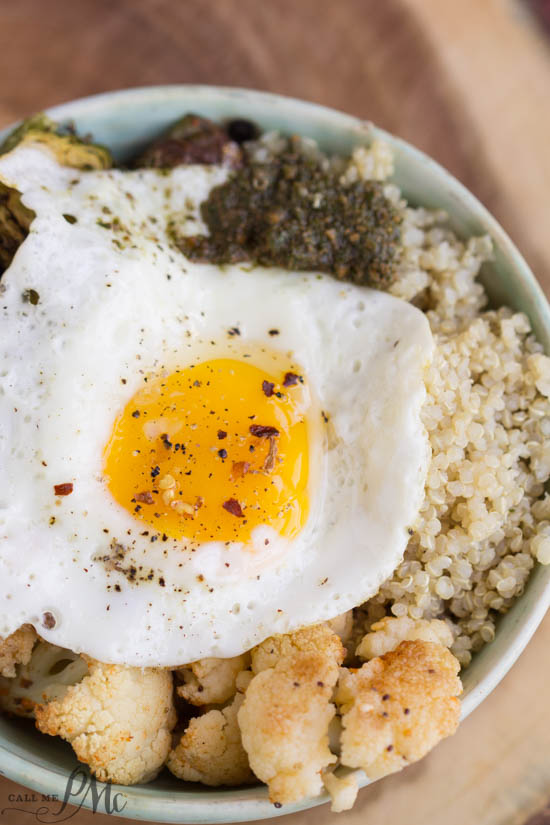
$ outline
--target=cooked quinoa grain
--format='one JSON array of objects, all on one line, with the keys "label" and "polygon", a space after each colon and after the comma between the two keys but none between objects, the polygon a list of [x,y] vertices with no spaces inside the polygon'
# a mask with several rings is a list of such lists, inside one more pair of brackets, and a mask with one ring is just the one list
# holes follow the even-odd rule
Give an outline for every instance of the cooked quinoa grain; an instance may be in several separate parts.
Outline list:
[{"label": "cooked quinoa grain", "polygon": [[[506,612],[524,588],[535,561],[550,563],[550,499],[543,491],[550,474],[550,361],[533,335],[527,317],[508,308],[486,309],[487,295],[477,279],[482,264],[491,258],[491,243],[488,236],[461,241],[446,227],[446,214],[402,205],[404,213],[400,277],[391,292],[414,302],[426,311],[437,346],[435,356],[426,376],[427,398],[422,414],[433,452],[426,484],[425,499],[402,563],[376,596],[356,612],[357,636],[384,615],[419,619],[446,618],[455,638],[451,649],[464,667],[470,662],[472,653],[494,639],[496,615]],[[386,191],[398,202],[399,190],[389,184]]]}]

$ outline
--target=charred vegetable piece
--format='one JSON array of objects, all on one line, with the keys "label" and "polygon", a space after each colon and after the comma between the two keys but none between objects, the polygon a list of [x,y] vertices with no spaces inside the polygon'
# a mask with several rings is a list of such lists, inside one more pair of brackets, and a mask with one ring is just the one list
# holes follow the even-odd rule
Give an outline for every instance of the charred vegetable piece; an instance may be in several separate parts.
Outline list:
[{"label": "charred vegetable piece", "polygon": [[84,170],[94,170],[111,168],[113,164],[112,158],[108,149],[100,145],[89,142],[79,137],[69,129],[64,129],[43,114],[39,114],[26,120],[7,137],[0,147],[0,154],[4,154],[10,151],[22,143],[37,143],[45,145],[53,151],[59,163],[63,165]]},{"label": "charred vegetable piece", "polygon": [[255,140],[260,136],[260,131],[257,125],[252,121],[246,119],[238,118],[232,120],[227,123],[227,131],[230,138],[238,144],[244,143],[248,141]]},{"label": "charred vegetable piece", "polygon": [[20,245],[27,237],[30,225],[35,216],[34,212],[28,209],[22,204],[20,193],[16,190],[0,183],[0,274],[9,266]]},{"label": "charred vegetable piece", "polygon": [[[52,150],[60,164],[83,170],[98,170],[112,168],[112,158],[108,149],[80,138],[69,129],[64,129],[45,115],[39,114],[26,120],[9,135],[0,146],[0,154],[6,154],[22,144],[29,143],[42,144]],[[26,237],[35,213],[22,205],[20,193],[16,190],[0,183],[0,274],[9,266],[17,250]]]},{"label": "charred vegetable piece", "polygon": [[298,141],[290,138],[284,152],[265,163],[249,162],[235,172],[227,182],[213,189],[201,208],[202,217],[209,230],[209,236],[181,237],[173,227],[174,240],[183,253],[193,260],[221,264],[251,261],[268,266],[279,266],[290,270],[327,272],[339,279],[383,289],[388,288],[394,280],[400,237],[401,216],[384,194],[383,184],[372,181],[360,181],[346,185],[341,183],[337,172],[322,165],[317,158],[303,155]]},{"label": "charred vegetable piece", "polygon": [[241,164],[241,152],[239,146],[231,140],[227,132],[222,126],[195,114],[187,114],[173,125],[168,131],[152,143],[133,163],[133,167],[158,168],[170,168],[187,164],[223,164],[235,167]]}]

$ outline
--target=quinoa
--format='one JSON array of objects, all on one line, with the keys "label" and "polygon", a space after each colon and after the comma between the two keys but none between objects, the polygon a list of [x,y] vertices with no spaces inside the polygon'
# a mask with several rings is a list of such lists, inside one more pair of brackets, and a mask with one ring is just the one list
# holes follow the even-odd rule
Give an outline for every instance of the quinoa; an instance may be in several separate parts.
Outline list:
[{"label": "quinoa", "polygon": [[[398,280],[390,290],[394,295],[412,301],[426,312],[436,344],[434,359],[426,374],[427,397],[422,412],[432,451],[423,504],[401,564],[372,599],[355,611],[354,637],[358,638],[384,615],[446,619],[454,635],[452,651],[463,666],[468,666],[473,653],[495,637],[497,614],[505,613],[522,593],[535,562],[550,563],[550,496],[543,491],[550,474],[550,358],[544,355],[526,316],[507,307],[490,309],[484,288],[477,278],[482,266],[493,254],[489,236],[461,240],[448,228],[446,213],[407,206],[395,185],[386,184],[386,194],[403,211],[402,250]],[[379,180],[392,172],[391,153],[382,141],[374,141],[370,149],[356,149],[346,175],[368,175]]]}]

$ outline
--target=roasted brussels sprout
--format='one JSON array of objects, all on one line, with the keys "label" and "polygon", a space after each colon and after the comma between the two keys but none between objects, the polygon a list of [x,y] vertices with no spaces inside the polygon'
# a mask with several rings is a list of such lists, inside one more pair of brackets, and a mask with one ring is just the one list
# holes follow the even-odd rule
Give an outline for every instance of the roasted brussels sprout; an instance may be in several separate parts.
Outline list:
[{"label": "roasted brussels sprout", "polygon": [[9,266],[18,248],[26,237],[35,214],[32,210],[28,209],[22,204],[20,193],[16,190],[0,183],[0,274]]},{"label": "roasted brussels sprout", "polygon": [[[104,147],[84,140],[68,129],[64,129],[45,115],[41,113],[25,120],[21,125],[11,132],[0,146],[0,155],[8,153],[23,143],[34,143],[46,145],[52,150],[60,164],[82,170],[96,170],[107,169],[112,166],[112,158],[110,152]],[[0,275],[10,264],[17,250],[26,237],[35,213],[22,204],[20,192],[0,182]]]},{"label": "roasted brussels sprout", "polygon": [[45,115],[41,113],[26,120],[7,137],[0,147],[0,154],[6,153],[23,143],[39,143],[48,146],[54,153],[59,163],[63,165],[84,170],[98,170],[111,168],[113,164],[111,155],[108,149],[100,145],[92,143],[79,137],[68,129],[63,129],[57,124]]},{"label": "roasted brussels sprout", "polygon": [[132,166],[142,168],[170,168],[187,164],[225,164],[236,168],[241,162],[241,151],[237,143],[231,140],[223,126],[195,114],[187,114],[170,127],[167,131],[151,144],[133,161]]}]

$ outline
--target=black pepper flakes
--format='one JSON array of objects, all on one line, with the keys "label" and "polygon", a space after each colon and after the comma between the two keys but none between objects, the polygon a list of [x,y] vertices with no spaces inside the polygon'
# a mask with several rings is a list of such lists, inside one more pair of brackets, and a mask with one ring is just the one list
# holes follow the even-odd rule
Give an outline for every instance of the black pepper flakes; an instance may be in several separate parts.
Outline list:
[{"label": "black pepper flakes", "polygon": [[22,299],[24,303],[29,303],[34,306],[38,304],[40,300],[40,295],[34,288],[30,288],[23,291],[22,295]]},{"label": "black pepper flakes", "polygon": [[222,459],[228,458],[227,457],[227,450],[223,448],[222,448],[218,450],[218,456]]},{"label": "black pepper flakes", "polygon": [[222,440],[226,438],[227,436],[227,432],[221,429],[220,428],[217,432],[217,435],[218,439]]},{"label": "black pepper flakes", "polygon": [[265,379],[262,383],[262,390],[266,397],[270,397],[274,394],[274,390],[275,384],[266,380]]}]

